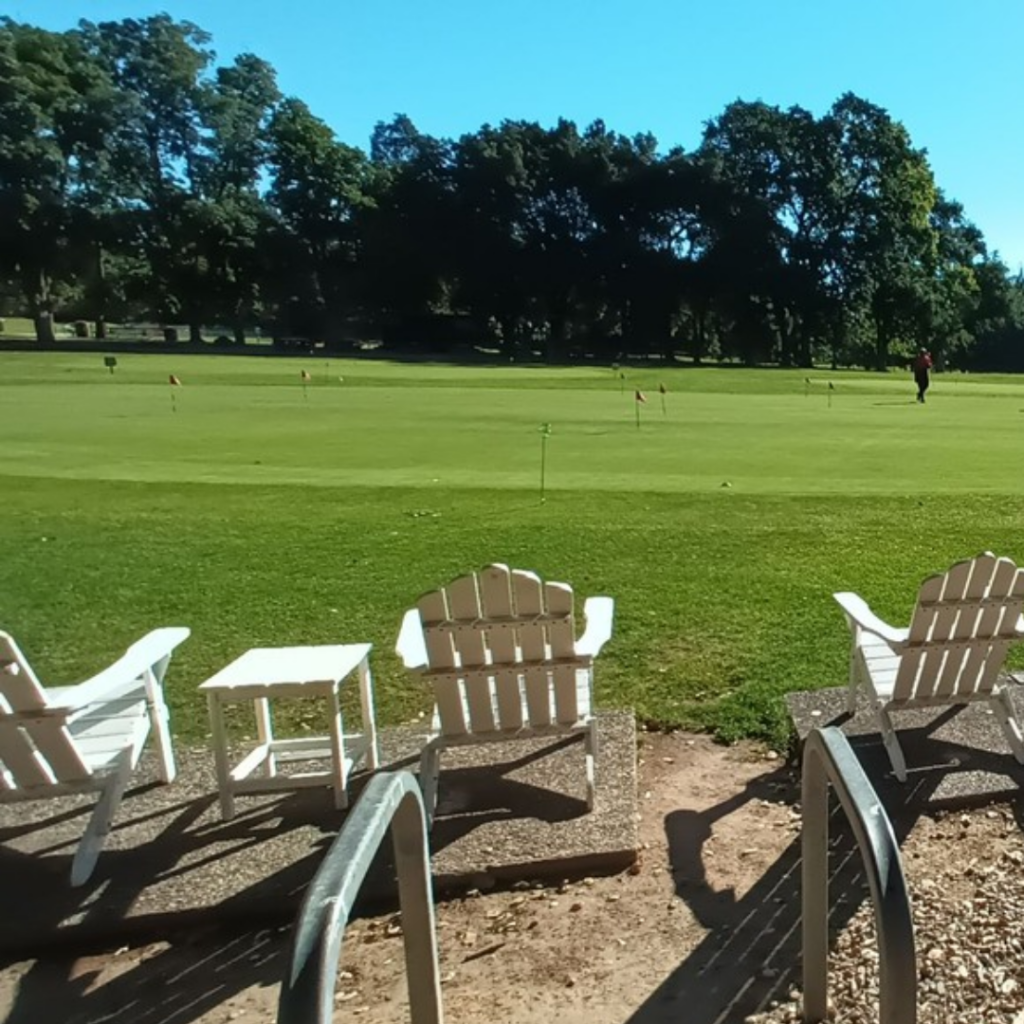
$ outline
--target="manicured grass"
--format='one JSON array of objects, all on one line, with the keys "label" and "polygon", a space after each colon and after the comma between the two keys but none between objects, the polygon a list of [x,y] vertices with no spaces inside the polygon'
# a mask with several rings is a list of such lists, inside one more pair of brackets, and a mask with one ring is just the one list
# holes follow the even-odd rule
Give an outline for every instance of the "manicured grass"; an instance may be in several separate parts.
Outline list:
[{"label": "manicured grass", "polygon": [[[782,692],[843,682],[848,639],[832,591],[858,589],[882,615],[905,619],[922,576],[986,548],[1024,560],[1020,510],[1024,473],[1024,383],[997,377],[937,377],[928,406],[916,406],[908,375],[829,374],[796,372],[707,369],[626,371],[625,389],[610,369],[466,368],[270,358],[123,356],[113,376],[97,356],[0,355],[0,625],[16,635],[48,682],[68,682],[98,668],[141,632],[158,624],[187,623],[194,633],[175,660],[169,679],[176,733],[194,739],[206,734],[206,714],[194,688],[206,676],[249,646],[372,639],[380,718],[403,721],[428,707],[427,691],[401,672],[392,650],[401,615],[419,593],[488,561],[503,561],[573,583],[580,597],[601,593],[617,598],[616,633],[598,666],[599,699],[632,706],[648,722],[705,726],[727,739],[750,734],[778,744],[785,738]],[[547,503],[539,504],[540,423],[549,421]],[[646,391],[640,430],[635,426],[633,388]],[[184,381],[171,403],[170,372]],[[657,384],[668,387],[664,416]],[[314,377],[304,390],[300,370]]]}]

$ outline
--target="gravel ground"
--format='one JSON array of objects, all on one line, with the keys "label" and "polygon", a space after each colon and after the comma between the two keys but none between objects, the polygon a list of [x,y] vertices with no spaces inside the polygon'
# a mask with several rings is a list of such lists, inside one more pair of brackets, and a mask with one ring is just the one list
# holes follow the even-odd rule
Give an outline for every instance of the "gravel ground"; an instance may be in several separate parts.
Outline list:
[{"label": "gravel ground", "polygon": [[[903,858],[911,895],[918,970],[918,1024],[1024,1024],[1024,839],[1011,807],[997,806],[970,813],[953,813],[938,819],[921,819],[903,846]],[[872,907],[866,901],[841,932],[830,958],[830,1020],[847,1024],[876,1024],[879,1019],[878,950]],[[749,1024],[778,1024],[802,1020],[800,993],[793,989],[788,1000],[765,1013],[747,1017]]]},{"label": "gravel ground", "polygon": [[[640,757],[642,862],[617,876],[572,880],[556,886],[527,883],[510,891],[472,894],[438,904],[437,923],[446,1019],[463,1024],[734,1024],[776,1024],[801,1020],[799,977],[800,862],[797,778],[776,756],[748,747],[722,748],[703,737],[642,735]],[[917,943],[919,1024],[1024,1024],[1024,846],[1018,807],[995,805],[982,809],[914,819],[901,849],[912,897]],[[146,945],[89,951],[0,966],[0,1019],[9,1024],[266,1024],[276,1018],[279,983],[286,970],[288,928],[236,933],[210,929]],[[348,929],[335,992],[337,1019],[379,1024],[408,1022],[400,919],[390,914],[356,921]],[[878,952],[871,907],[856,874],[841,871],[832,884],[838,933],[831,955],[832,1022],[878,1024]]]}]

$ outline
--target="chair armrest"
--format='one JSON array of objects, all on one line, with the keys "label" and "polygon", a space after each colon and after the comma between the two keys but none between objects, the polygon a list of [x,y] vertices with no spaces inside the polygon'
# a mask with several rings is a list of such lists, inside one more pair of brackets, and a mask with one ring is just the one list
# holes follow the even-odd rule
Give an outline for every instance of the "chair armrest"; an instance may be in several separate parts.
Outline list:
[{"label": "chair armrest", "polygon": [[418,608],[412,608],[404,615],[395,650],[401,658],[406,669],[413,670],[420,670],[426,668],[428,660],[424,638],[422,621]]},{"label": "chair armrest", "polygon": [[152,631],[144,637],[132,644],[118,660],[96,675],[74,686],[62,687],[55,691],[56,706],[73,710],[102,701],[111,700],[136,688],[141,677],[171,655],[176,647],[190,636],[190,630],[186,627],[167,627]]},{"label": "chair armrest", "polygon": [[880,637],[892,646],[904,644],[909,630],[892,627],[873,613],[863,598],[853,592],[840,592],[832,595],[843,610],[849,622],[855,624],[859,628]]},{"label": "chair armrest", "polygon": [[591,597],[586,600],[584,607],[584,614],[586,622],[584,633],[576,645],[576,654],[582,656],[597,657],[605,643],[610,639],[612,632],[614,609],[614,599],[610,597]]}]

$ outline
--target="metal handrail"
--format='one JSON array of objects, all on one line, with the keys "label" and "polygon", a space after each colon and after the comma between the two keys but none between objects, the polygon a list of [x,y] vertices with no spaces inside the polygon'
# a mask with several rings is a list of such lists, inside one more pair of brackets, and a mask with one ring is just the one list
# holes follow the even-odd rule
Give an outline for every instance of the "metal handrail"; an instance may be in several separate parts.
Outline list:
[{"label": "metal handrail", "polygon": [[412,1024],[443,1024],[443,1019],[425,809],[416,776],[406,771],[376,774],[368,783],[309,886],[295,926],[287,974],[281,988],[277,1020],[281,1024],[330,1024],[334,1017],[334,990],[344,932],[355,898],[389,827],[394,845]]},{"label": "metal handrail", "polygon": [[862,857],[874,907],[879,956],[880,1024],[917,1024],[917,977],[915,943],[911,908],[898,846],[889,818],[845,735],[836,726],[812,730],[804,744],[802,780],[802,909],[804,1024],[817,1024],[827,1018],[828,921],[828,786],[830,781],[851,825]]}]

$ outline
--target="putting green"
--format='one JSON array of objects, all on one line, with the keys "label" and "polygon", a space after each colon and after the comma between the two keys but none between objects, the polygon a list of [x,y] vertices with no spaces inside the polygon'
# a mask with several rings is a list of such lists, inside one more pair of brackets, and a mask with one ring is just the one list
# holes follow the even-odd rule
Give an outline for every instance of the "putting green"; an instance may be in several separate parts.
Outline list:
[{"label": "putting green", "polygon": [[[615,634],[598,668],[599,697],[658,723],[708,726],[727,738],[750,734],[781,743],[786,730],[780,697],[786,690],[843,682],[847,633],[830,593],[856,589],[896,622],[907,614],[921,577],[986,548],[1024,560],[1019,494],[1024,478],[1024,382],[1004,377],[936,376],[926,406],[916,404],[909,374],[793,372],[726,369],[625,370],[625,381],[609,368],[482,368],[334,360],[120,355],[113,375],[98,355],[2,353],[0,359],[0,626],[16,634],[48,682],[68,682],[100,667],[144,629],[180,622],[193,628],[169,676],[175,731],[193,739],[206,734],[205,710],[194,689],[205,676],[251,645],[372,640],[381,719],[402,720],[425,710],[430,696],[402,672],[391,652],[402,612],[423,591],[488,561],[504,561],[573,583],[580,595],[610,593],[617,601]],[[541,424],[552,424],[546,459],[547,503],[539,502]],[[635,388],[647,396],[636,427]]]}]

